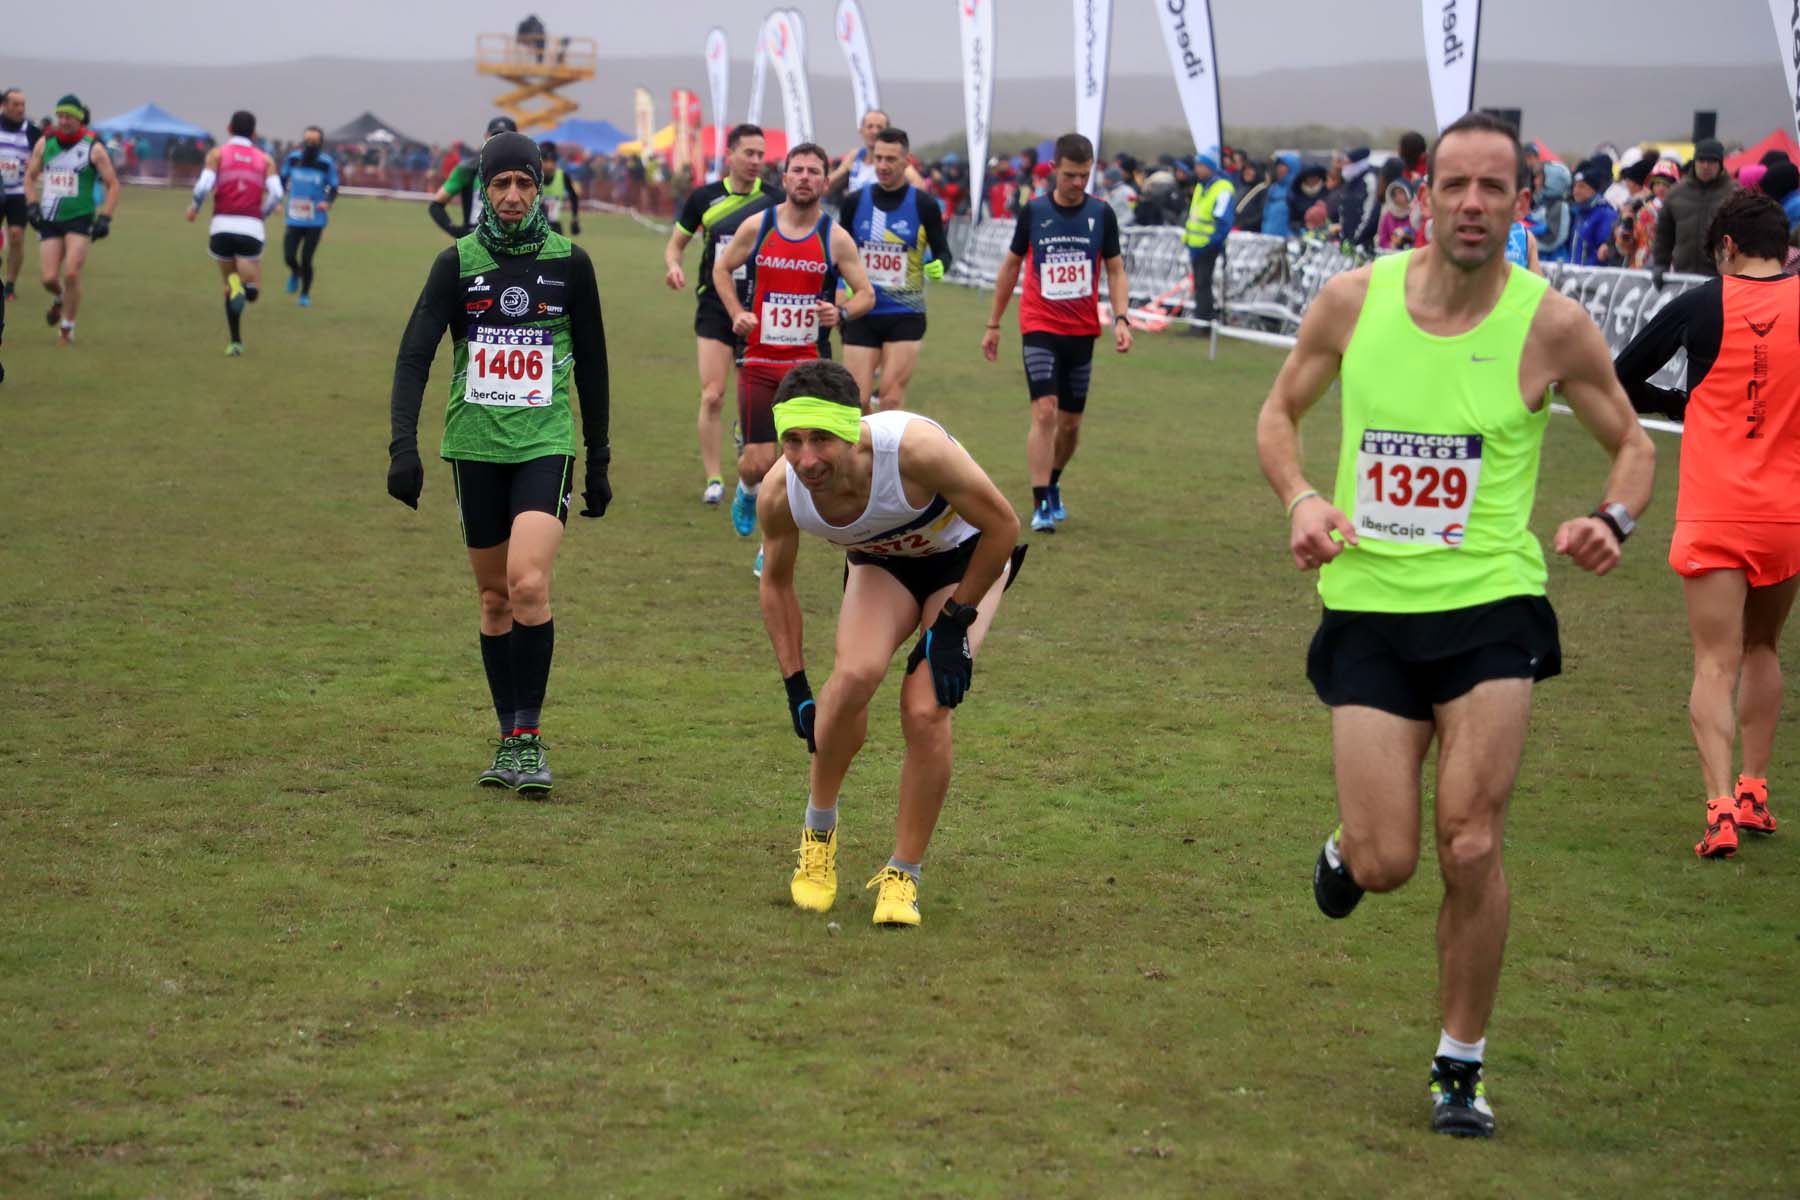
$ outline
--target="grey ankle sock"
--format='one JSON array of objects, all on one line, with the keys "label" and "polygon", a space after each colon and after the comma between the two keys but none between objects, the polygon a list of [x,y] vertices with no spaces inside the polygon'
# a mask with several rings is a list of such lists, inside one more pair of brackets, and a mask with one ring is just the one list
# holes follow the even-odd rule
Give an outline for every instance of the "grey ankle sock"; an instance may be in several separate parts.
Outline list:
[{"label": "grey ankle sock", "polygon": [[887,865],[900,870],[912,877],[915,883],[920,882],[922,873],[922,863],[911,863],[900,860],[896,857],[891,857]]},{"label": "grey ankle sock", "polygon": [[837,813],[836,806],[822,809],[814,806],[810,797],[805,816],[805,828],[810,831],[821,833],[829,833],[835,829],[837,822]]}]

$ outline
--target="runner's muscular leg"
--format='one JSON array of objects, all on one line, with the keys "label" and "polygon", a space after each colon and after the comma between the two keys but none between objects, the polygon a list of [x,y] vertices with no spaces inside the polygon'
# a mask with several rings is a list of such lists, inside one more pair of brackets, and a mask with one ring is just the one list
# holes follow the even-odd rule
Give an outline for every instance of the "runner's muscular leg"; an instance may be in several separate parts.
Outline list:
[{"label": "runner's muscular leg", "polygon": [[851,564],[848,571],[837,627],[833,670],[819,697],[815,728],[816,751],[812,757],[810,777],[812,801],[817,805],[835,804],[849,766],[866,738],[868,708],[896,651],[916,626],[920,611],[910,592],[885,570],[866,564]]},{"label": "runner's muscular leg", "polygon": [[1413,875],[1418,862],[1420,827],[1420,771],[1434,730],[1431,722],[1412,720],[1368,706],[1344,705],[1331,708],[1334,764],[1340,819],[1343,829],[1339,848],[1355,882],[1369,892],[1389,892],[1403,885]]},{"label": "runner's muscular leg", "polygon": [[921,342],[914,340],[885,343],[881,351],[881,409],[886,412],[905,408],[906,393],[919,358]]},{"label": "runner's muscular leg", "polygon": [[[922,862],[947,794],[953,762],[952,729],[954,712],[938,703],[927,664],[923,663],[903,680],[901,694],[902,728],[906,745],[901,774],[896,820],[895,856],[905,862]],[[978,604],[979,615],[968,633],[971,655],[977,658],[1003,598],[1006,580],[1004,573]],[[930,595],[922,607],[915,635],[922,636],[936,620],[956,587],[952,584]]]},{"label": "runner's muscular leg", "polygon": [[45,290],[53,294],[61,292],[60,272],[64,248],[65,238],[40,239],[39,244],[40,281]]},{"label": "runner's muscular leg", "polygon": [[509,543],[504,541],[495,546],[468,550],[468,556],[475,576],[480,606],[480,632],[487,636],[500,636],[510,633],[513,620],[513,611],[508,591],[507,566]]},{"label": "runner's muscular leg", "polygon": [[235,259],[235,268],[242,282],[248,287],[260,287],[261,264],[260,259],[240,258]]},{"label": "runner's muscular leg", "polygon": [[523,625],[541,625],[551,619],[550,586],[555,557],[564,533],[564,525],[555,515],[541,511],[520,512],[513,520],[506,558],[506,588],[514,619]]},{"label": "runner's muscular leg", "polygon": [[747,443],[738,460],[738,474],[746,488],[754,488],[765,478],[775,462],[779,452],[776,443]]},{"label": "runner's muscular leg", "polygon": [[1027,453],[1029,482],[1032,487],[1048,486],[1054,458],[1057,424],[1057,397],[1052,394],[1035,398],[1031,401],[1030,420],[1027,441]]},{"label": "runner's muscular leg", "polygon": [[[862,408],[865,414],[870,411],[876,370],[882,359],[882,348],[846,344],[843,348],[843,363],[857,382]],[[884,370],[883,379],[883,399],[885,403],[888,380]]]},{"label": "runner's muscular leg", "polygon": [[63,320],[75,321],[79,310],[82,294],[82,275],[91,242],[89,238],[74,234],[67,234],[64,239],[64,253],[62,267],[64,305]]},{"label": "runner's muscular leg", "polygon": [[1067,467],[1077,447],[1083,414],[1058,410],[1054,450],[1054,467],[1059,470]]},{"label": "runner's muscular leg", "polygon": [[721,477],[721,413],[727,382],[735,358],[732,345],[709,338],[696,338],[697,358],[700,386],[700,402],[697,420],[697,428],[703,469],[708,479]]},{"label": "runner's muscular leg", "polygon": [[7,227],[4,273],[3,279],[6,284],[15,284],[21,272],[23,263],[25,226]]},{"label": "runner's muscular leg", "polygon": [[1436,841],[1444,892],[1437,928],[1440,1002],[1444,1029],[1460,1041],[1473,1042],[1482,1039],[1495,1001],[1509,921],[1509,891],[1502,864],[1503,827],[1529,724],[1531,679],[1490,679],[1434,710],[1440,738],[1436,804]]},{"label": "runner's muscular leg", "polygon": [[1743,773],[1751,778],[1766,779],[1782,702],[1782,674],[1778,653],[1780,636],[1800,586],[1800,575],[1777,584],[1749,589],[1745,602],[1744,631],[1744,653],[1738,687],[1737,709]]},{"label": "runner's muscular leg", "polygon": [[1690,698],[1690,722],[1698,749],[1708,801],[1733,794],[1733,753],[1735,737],[1733,695],[1744,654],[1746,599],[1749,590],[1743,570],[1717,570],[1682,580],[1694,653],[1694,674]]}]

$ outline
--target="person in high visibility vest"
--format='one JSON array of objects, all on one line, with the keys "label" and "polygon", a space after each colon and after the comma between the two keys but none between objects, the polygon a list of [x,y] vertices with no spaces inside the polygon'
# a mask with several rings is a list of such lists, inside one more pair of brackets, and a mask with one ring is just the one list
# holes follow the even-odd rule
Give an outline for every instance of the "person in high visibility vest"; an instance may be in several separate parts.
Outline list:
[{"label": "person in high visibility vest", "polygon": [[1210,327],[1215,315],[1212,281],[1216,263],[1222,257],[1235,214],[1236,196],[1232,183],[1221,171],[1214,151],[1208,149],[1195,157],[1196,182],[1186,223],[1185,238],[1192,268],[1196,318]]}]

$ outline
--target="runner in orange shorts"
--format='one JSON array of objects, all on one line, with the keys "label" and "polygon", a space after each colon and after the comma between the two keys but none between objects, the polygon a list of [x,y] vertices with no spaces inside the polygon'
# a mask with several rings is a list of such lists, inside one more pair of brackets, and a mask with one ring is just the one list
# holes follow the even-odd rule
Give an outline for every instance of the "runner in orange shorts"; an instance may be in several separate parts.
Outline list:
[{"label": "runner in orange shorts", "polygon": [[[1706,247],[1721,276],[1668,303],[1619,355],[1614,369],[1639,412],[1661,412],[1684,420],[1676,526],[1668,560],[1683,581],[1695,662],[1689,713],[1708,797],[1706,832],[1694,849],[1703,859],[1735,856],[1741,831],[1773,835],[1778,824],[1769,809],[1767,777],[1782,699],[1778,641],[1800,584],[1800,279],[1782,274],[1790,227],[1779,204],[1759,193],[1741,190],[1721,205],[1706,234]],[[1678,349],[1687,350],[1687,390],[1666,389],[1648,383]],[[1742,771],[1732,783],[1733,738],[1741,731]]]}]

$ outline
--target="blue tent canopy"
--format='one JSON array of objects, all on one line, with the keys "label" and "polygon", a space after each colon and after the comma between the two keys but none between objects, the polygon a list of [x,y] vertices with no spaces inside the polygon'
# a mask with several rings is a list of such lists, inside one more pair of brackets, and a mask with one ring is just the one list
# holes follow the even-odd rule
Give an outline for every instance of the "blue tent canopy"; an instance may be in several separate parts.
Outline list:
[{"label": "blue tent canopy", "polygon": [[579,145],[590,154],[613,154],[621,144],[634,139],[634,135],[621,130],[606,120],[586,120],[568,119],[551,130],[531,133],[536,140]]},{"label": "blue tent canopy", "polygon": [[206,138],[211,135],[205,128],[183,121],[152,103],[147,103],[123,114],[95,123],[94,128],[102,133],[141,134],[170,137]]}]

